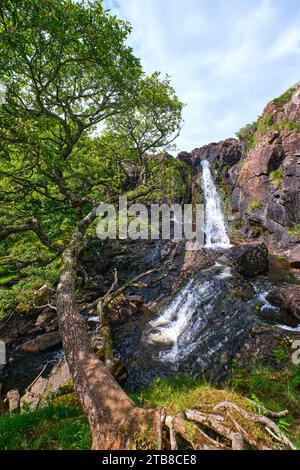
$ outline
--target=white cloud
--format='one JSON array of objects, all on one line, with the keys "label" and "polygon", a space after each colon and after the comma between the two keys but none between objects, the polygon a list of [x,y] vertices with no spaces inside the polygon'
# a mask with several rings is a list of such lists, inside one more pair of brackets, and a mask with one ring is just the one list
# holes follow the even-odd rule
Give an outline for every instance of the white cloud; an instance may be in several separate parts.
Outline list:
[{"label": "white cloud", "polygon": [[137,55],[141,57],[144,68],[147,73],[158,70],[171,75],[173,84],[180,99],[187,104],[184,111],[185,125],[177,144],[180,149],[188,150],[210,142],[233,136],[239,128],[256,118],[268,100],[280,94],[299,79],[300,51],[300,6],[298,0],[214,0],[121,0],[117,1],[106,0],[106,5],[110,5],[115,13],[133,23],[133,32],[130,41]]}]

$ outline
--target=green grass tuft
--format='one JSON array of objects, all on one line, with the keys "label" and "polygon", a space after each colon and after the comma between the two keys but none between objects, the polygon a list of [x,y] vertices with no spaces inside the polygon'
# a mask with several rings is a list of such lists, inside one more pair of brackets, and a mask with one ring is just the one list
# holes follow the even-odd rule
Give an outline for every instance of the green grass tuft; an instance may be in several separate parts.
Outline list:
[{"label": "green grass tuft", "polygon": [[273,171],[272,171],[269,176],[270,181],[271,181],[276,188],[280,188],[282,185],[284,181],[284,175],[282,171],[278,169]]},{"label": "green grass tuft", "polygon": [[250,201],[250,203],[248,205],[248,211],[253,212],[259,210],[260,210],[261,206],[260,202],[254,199],[255,200]]},{"label": "green grass tuft", "polygon": [[48,450],[52,449],[75,450],[89,450],[91,447],[91,438],[88,424],[86,420],[82,415],[82,410],[79,408],[49,406],[32,413],[16,414],[9,416],[0,417],[0,450]]}]

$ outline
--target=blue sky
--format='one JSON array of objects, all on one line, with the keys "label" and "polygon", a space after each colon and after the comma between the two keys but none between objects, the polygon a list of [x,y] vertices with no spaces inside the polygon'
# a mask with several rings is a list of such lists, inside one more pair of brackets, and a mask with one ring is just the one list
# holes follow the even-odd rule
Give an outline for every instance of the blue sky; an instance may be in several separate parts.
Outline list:
[{"label": "blue sky", "polygon": [[146,72],[150,73],[156,70],[169,74],[179,97],[186,105],[184,113],[185,124],[177,143],[179,149],[189,151],[199,146],[233,136],[237,130],[255,119],[269,100],[279,95],[300,80],[300,0],[105,0],[104,4],[120,17],[129,20],[133,27],[130,43],[141,60]]}]

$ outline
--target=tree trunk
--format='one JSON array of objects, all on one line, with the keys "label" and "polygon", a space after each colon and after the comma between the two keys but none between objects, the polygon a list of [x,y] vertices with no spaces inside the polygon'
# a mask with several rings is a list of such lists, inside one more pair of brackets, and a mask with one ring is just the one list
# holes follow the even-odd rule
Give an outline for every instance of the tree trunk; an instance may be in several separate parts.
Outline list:
[{"label": "tree trunk", "polygon": [[91,222],[93,216],[92,212],[86,219],[79,224],[73,236],[69,246],[63,253],[63,266],[57,292],[57,308],[60,332],[67,361],[69,366],[75,389],[88,419],[92,435],[92,448],[96,450],[103,449],[107,450],[122,449],[129,449],[135,446],[136,438],[147,435],[149,441],[157,438],[156,433],[159,416],[158,411],[144,410],[136,406],[117,383],[103,363],[97,358],[92,349],[86,323],[79,311],[75,296],[75,285],[78,257],[83,245],[83,238],[87,227]]}]

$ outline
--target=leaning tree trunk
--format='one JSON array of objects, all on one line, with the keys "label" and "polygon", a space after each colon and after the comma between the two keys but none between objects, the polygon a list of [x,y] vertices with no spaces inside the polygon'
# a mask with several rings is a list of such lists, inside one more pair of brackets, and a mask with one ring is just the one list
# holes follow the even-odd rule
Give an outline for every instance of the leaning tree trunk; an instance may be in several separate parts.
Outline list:
[{"label": "leaning tree trunk", "polygon": [[75,285],[78,257],[83,245],[83,239],[86,229],[96,216],[93,212],[79,224],[73,236],[69,246],[63,253],[63,266],[57,292],[57,308],[60,332],[66,357],[75,389],[88,419],[92,435],[92,448],[96,450],[129,449],[133,447],[137,438],[143,433],[147,440],[152,441],[157,439],[156,433],[160,420],[158,411],[144,410],[136,406],[117,383],[101,360],[97,358],[92,349],[86,323],[78,309],[75,294]]}]

